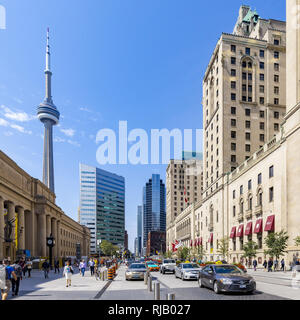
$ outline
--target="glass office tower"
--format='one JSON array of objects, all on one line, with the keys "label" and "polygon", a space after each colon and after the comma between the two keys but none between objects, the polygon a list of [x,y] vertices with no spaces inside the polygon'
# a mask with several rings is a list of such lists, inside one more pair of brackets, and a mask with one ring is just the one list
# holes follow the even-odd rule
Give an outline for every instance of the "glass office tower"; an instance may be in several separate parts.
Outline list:
[{"label": "glass office tower", "polygon": [[125,222],[125,179],[122,177],[95,167],[89,166],[84,164],[80,164],[80,224],[87,226],[91,231],[91,240],[90,249],[91,253],[96,253],[100,250],[96,246],[98,240],[107,240],[115,245],[124,246]]},{"label": "glass office tower", "polygon": [[138,206],[137,209],[137,249],[138,255],[142,255],[142,243],[143,225],[143,208],[142,206]]},{"label": "glass office tower", "polygon": [[148,233],[151,231],[166,231],[166,190],[165,186],[163,182],[160,178],[160,174],[153,174],[151,179],[147,182],[145,187],[143,189],[143,241],[144,255],[146,246],[147,248],[147,243]]}]

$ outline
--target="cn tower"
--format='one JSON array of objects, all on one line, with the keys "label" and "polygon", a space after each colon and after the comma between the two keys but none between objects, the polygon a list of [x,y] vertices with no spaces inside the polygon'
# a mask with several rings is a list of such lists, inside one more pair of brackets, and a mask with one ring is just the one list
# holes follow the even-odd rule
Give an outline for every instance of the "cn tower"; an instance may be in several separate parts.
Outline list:
[{"label": "cn tower", "polygon": [[53,153],[53,126],[58,125],[59,121],[60,114],[53,102],[52,98],[51,89],[51,80],[52,74],[50,64],[50,56],[49,33],[49,27],[47,33],[46,61],[45,77],[46,79],[46,93],[44,101],[38,106],[37,111],[37,115],[39,119],[44,125],[44,142],[43,165],[43,183],[53,192],[55,192],[54,185],[54,176]]}]

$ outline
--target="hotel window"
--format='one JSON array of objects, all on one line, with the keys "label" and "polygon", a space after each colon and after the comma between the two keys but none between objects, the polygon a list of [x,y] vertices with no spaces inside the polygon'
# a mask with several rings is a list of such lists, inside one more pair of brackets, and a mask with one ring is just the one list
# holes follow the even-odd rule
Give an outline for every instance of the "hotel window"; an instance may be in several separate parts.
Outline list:
[{"label": "hotel window", "polygon": [[251,82],[252,78],[252,73],[248,73],[248,80],[250,80]]},{"label": "hotel window", "polygon": [[275,59],[279,59],[279,52],[277,51],[274,52],[274,57]]},{"label": "hotel window", "polygon": [[279,112],[274,112],[274,117],[275,119],[279,119]]},{"label": "hotel window", "polygon": [[253,211],[252,210],[253,206],[252,202],[253,204],[253,200],[250,196],[249,201],[249,210]]},{"label": "hotel window", "polygon": [[273,202],[274,200],[274,189],[272,186],[269,190],[269,202]]},{"label": "hotel window", "polygon": [[265,54],[264,50],[260,50],[260,57],[263,58],[264,58]]},{"label": "hotel window", "polygon": [[247,80],[247,75],[244,71],[242,74],[242,80]]},{"label": "hotel window", "polygon": [[264,85],[260,85],[259,87],[259,91],[260,93],[264,93]]},{"label": "hotel window", "polygon": [[252,102],[252,97],[249,96],[248,98],[248,102]]},{"label": "hotel window", "polygon": [[250,133],[246,133],[245,136],[246,141],[247,140],[251,140],[251,134]]},{"label": "hotel window", "polygon": [[252,93],[252,85],[249,85],[248,88],[248,92]]},{"label": "hotel window", "polygon": [[275,85],[274,90],[274,94],[277,94],[278,96],[279,92],[279,87],[276,87]]},{"label": "hotel window", "polygon": [[258,176],[258,185],[261,185],[262,183],[262,176],[261,172]]},{"label": "hotel window", "polygon": [[231,167],[231,172],[234,172],[236,169],[236,167]]},{"label": "hotel window", "polygon": [[233,199],[237,198],[236,197],[236,192],[237,191],[233,190]]},{"label": "hotel window", "polygon": [[279,64],[278,63],[274,63],[274,69],[275,71],[279,71]]},{"label": "hotel window", "polygon": [[245,54],[248,55],[252,54],[251,53],[251,49],[250,48],[246,48],[245,50]]},{"label": "hotel window", "polygon": [[249,109],[245,109],[245,114],[246,116],[250,116],[251,114],[251,110]]},{"label": "hotel window", "polygon": [[236,89],[236,82],[235,81],[231,81],[231,89]]},{"label": "hotel window", "polygon": [[236,144],[235,143],[231,143],[231,149],[232,151],[236,151]]},{"label": "hotel window", "polygon": [[251,190],[252,188],[252,180],[249,180],[248,183],[248,190]]},{"label": "hotel window", "polygon": [[233,217],[237,216],[236,215],[236,206],[233,206]]},{"label": "hotel window", "polygon": [[264,130],[265,128],[265,124],[266,123],[262,122],[260,124],[260,130]]},{"label": "hotel window", "polygon": [[236,127],[236,120],[235,119],[231,119],[231,125],[232,127]]},{"label": "hotel window", "polygon": [[242,87],[242,91],[245,92],[247,91],[247,87],[246,84],[243,84]]},{"label": "hotel window", "polygon": [[235,53],[236,51],[236,46],[235,45],[231,45],[231,52]]},{"label": "hotel window", "polygon": [[252,128],[251,127],[251,121],[245,121],[245,127],[248,129]]},{"label": "hotel window", "polygon": [[274,82],[278,83],[279,81],[279,75],[274,75]]},{"label": "hotel window", "polygon": [[262,71],[265,67],[265,66],[264,62],[260,62],[260,69],[262,69]]},{"label": "hotel window", "polygon": [[280,124],[276,123],[274,125],[274,131],[279,131],[279,125]]},{"label": "hotel window", "polygon": [[265,137],[264,134],[260,134],[260,141],[263,142],[265,141]]},{"label": "hotel window", "polygon": [[241,185],[240,188],[240,195],[243,195],[243,185]]},{"label": "hotel window", "polygon": [[260,104],[262,104],[263,105],[265,101],[264,98],[265,97],[260,97]]},{"label": "hotel window", "polygon": [[236,64],[236,58],[235,57],[231,57],[231,64],[234,65]]},{"label": "hotel window", "polygon": [[236,139],[236,131],[231,131],[231,137],[232,139]]},{"label": "hotel window", "polygon": [[269,178],[273,178],[274,176],[274,166],[271,166],[269,169]]},{"label": "hotel window", "polygon": [[247,97],[246,96],[242,96],[242,101],[245,102],[247,101]]},{"label": "hotel window", "polygon": [[264,78],[264,74],[260,74],[260,81],[264,81],[265,79]]},{"label": "hotel window", "polygon": [[245,151],[247,152],[251,152],[251,147],[248,143],[246,146],[245,144]]},{"label": "hotel window", "polygon": [[264,118],[265,116],[265,112],[264,111],[260,111],[260,118]]},{"label": "hotel window", "polygon": [[231,113],[232,115],[236,115],[236,107],[231,107]]},{"label": "hotel window", "polygon": [[231,99],[232,101],[236,101],[236,94],[232,93],[231,95]]},{"label": "hotel window", "polygon": [[280,42],[278,39],[274,39],[274,45],[279,45],[280,43]]},{"label": "hotel window", "polygon": [[235,77],[236,75],[236,70],[235,69],[231,69],[231,76]]},{"label": "hotel window", "polygon": [[279,99],[278,98],[274,98],[274,103],[275,105],[279,105]]},{"label": "hotel window", "polygon": [[231,161],[232,163],[236,163],[236,156],[235,155],[231,155]]}]

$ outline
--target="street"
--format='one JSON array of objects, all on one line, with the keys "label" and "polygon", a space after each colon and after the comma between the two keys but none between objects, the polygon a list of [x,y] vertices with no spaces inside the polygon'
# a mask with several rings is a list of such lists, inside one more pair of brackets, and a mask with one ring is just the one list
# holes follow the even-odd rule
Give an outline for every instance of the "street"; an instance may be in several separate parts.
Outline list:
[{"label": "street", "polygon": [[[85,277],[81,277],[77,269],[72,278],[72,286],[68,288],[65,285],[65,279],[62,274],[58,275],[51,271],[48,279],[44,279],[42,271],[33,271],[30,279],[26,278],[21,281],[20,292],[18,297],[13,297],[9,295],[9,300],[154,300],[154,292],[148,292],[147,287],[143,281],[126,281],[125,276],[126,266],[122,266],[118,269],[116,278],[112,282],[96,280],[94,276],[91,276],[89,271],[86,272]],[[250,269],[249,274],[253,275],[257,282],[257,290],[254,295],[244,294],[226,294],[216,295],[212,290],[204,288],[200,289],[197,281],[184,281],[175,278],[174,274],[167,274],[163,275],[158,272],[152,273],[153,281],[158,280],[161,285],[161,300],[166,300],[167,293],[175,293],[176,300],[282,300],[289,299],[300,300],[300,289],[294,289],[291,282],[292,280],[290,272],[284,273],[279,272],[275,273],[268,273],[261,271],[254,272]]]}]

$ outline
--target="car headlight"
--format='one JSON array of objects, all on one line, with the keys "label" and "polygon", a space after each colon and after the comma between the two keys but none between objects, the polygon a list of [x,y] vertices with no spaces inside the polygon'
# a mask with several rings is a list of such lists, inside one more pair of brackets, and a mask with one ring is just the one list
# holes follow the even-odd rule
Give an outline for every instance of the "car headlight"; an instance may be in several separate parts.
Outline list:
[{"label": "car headlight", "polygon": [[231,285],[233,283],[232,280],[226,278],[222,278],[221,280],[220,278],[220,282],[225,285]]},{"label": "car headlight", "polygon": [[132,275],[132,272],[128,271],[126,271],[127,276],[128,275]]}]

